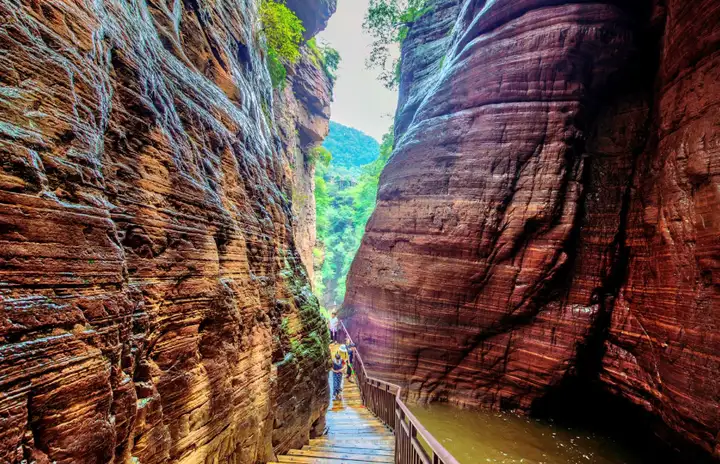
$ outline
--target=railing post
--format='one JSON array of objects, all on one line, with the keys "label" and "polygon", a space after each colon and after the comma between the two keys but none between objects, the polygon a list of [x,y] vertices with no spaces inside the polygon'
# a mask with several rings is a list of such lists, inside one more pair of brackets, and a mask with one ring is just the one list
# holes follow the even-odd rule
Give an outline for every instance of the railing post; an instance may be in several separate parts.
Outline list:
[{"label": "railing post", "polygon": [[[445,449],[418,421],[401,400],[402,391],[400,387],[368,376],[363,362],[359,352],[356,355],[356,374],[362,402],[369,411],[377,417],[388,427],[393,429],[395,440],[395,464],[460,464]],[[417,439],[418,427],[422,436],[432,450],[428,454]],[[341,321],[341,326],[345,332],[346,336],[351,338],[345,326]],[[391,389],[395,389],[395,393],[391,393]]]},{"label": "railing post", "polygon": [[398,427],[395,432],[396,438],[396,464],[402,464],[406,462],[407,455],[405,446],[406,442],[404,422],[405,416],[404,411],[400,408],[398,408],[398,412],[396,416],[397,424]]}]

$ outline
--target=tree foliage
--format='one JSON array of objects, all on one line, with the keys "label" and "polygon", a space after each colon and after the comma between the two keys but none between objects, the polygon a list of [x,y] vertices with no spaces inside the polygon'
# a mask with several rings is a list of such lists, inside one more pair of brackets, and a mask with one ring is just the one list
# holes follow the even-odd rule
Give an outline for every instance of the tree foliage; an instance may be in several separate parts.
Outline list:
[{"label": "tree foliage", "polygon": [[260,17],[263,31],[265,35],[268,50],[267,57],[267,62],[273,85],[277,87],[283,86],[287,75],[286,64],[296,63],[300,56],[299,48],[305,29],[301,21],[285,4],[270,0],[264,0],[260,7]]},{"label": "tree foliage", "polygon": [[309,48],[312,53],[313,60],[322,67],[327,76],[333,81],[336,79],[336,75],[341,59],[339,52],[327,43],[318,44],[316,38],[312,37],[307,43]]},{"label": "tree foliage", "polygon": [[331,121],[329,133],[323,144],[332,153],[333,159],[333,166],[336,171],[340,167],[351,169],[356,169],[375,160],[379,155],[380,146],[375,139],[356,129]]},{"label": "tree foliage", "polygon": [[271,50],[268,50],[267,61],[267,65],[273,87],[278,88],[284,88],[287,77],[287,71],[284,64],[275,51]]},{"label": "tree foliage", "polygon": [[299,48],[305,29],[301,21],[285,4],[269,0],[265,0],[260,7],[260,15],[264,32],[266,37],[268,48],[273,51],[282,59],[286,60],[291,63],[296,63],[300,55]]},{"label": "tree foliage", "polygon": [[[358,249],[368,221],[375,207],[377,189],[380,175],[392,152],[393,144],[393,128],[384,136],[374,161],[354,169],[335,165],[335,156],[328,166],[318,166],[316,173],[316,187],[315,191],[317,214],[317,239],[324,251],[324,259],[321,269],[316,278],[315,287],[324,306],[338,306],[344,299],[347,273]],[[318,250],[317,256],[323,254]]]},{"label": "tree foliage", "polygon": [[373,37],[372,49],[365,65],[371,69],[375,69],[379,71],[378,79],[391,89],[397,87],[399,80],[400,58],[394,56],[393,46],[402,43],[406,38],[411,25],[431,9],[426,6],[426,0],[370,0],[370,5],[363,24],[363,29]]},{"label": "tree foliage", "polygon": [[341,57],[338,51],[332,47],[327,45],[322,48],[326,70],[333,76],[338,69],[339,65],[341,61]]},{"label": "tree foliage", "polygon": [[311,165],[315,166],[319,165],[326,168],[330,165],[332,158],[331,152],[326,148],[322,146],[319,146],[314,148],[309,151],[308,161]]}]

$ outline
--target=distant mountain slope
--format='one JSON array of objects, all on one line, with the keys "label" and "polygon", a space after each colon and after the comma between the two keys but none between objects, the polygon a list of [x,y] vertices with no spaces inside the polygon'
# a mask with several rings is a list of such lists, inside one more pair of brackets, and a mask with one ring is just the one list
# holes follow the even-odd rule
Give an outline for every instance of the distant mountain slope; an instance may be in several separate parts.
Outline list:
[{"label": "distant mountain slope", "polygon": [[359,131],[333,122],[325,146],[333,154],[330,163],[317,162],[316,167],[315,188],[317,239],[315,251],[315,291],[324,307],[328,309],[336,309],[343,301],[345,294],[345,279],[358,248],[367,222],[375,206],[379,177],[392,152],[394,140],[392,127],[385,136],[381,146],[373,139]]},{"label": "distant mountain slope", "polygon": [[376,140],[364,133],[356,129],[331,121],[329,134],[322,145],[332,153],[332,165],[338,167],[344,167],[349,168],[356,167],[373,162],[379,156],[380,145]]}]

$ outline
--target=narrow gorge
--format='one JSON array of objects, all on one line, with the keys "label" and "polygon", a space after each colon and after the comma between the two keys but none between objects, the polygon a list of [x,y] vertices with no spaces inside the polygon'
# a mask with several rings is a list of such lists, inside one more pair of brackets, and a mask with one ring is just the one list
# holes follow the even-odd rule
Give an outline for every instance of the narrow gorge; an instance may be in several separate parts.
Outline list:
[{"label": "narrow gorge", "polygon": [[572,2],[548,0],[430,0],[425,14],[412,25],[402,47],[399,105],[395,121],[396,148],[380,180],[377,206],[349,275],[344,310],[371,369],[380,376],[409,387],[415,400],[448,402],[554,416],[562,408],[579,416],[605,413],[615,428],[648,428],[683,455],[661,454],[656,462],[697,462],[710,456],[720,457],[720,124],[720,3],[712,0],[616,1]]},{"label": "narrow gorge", "polygon": [[[380,433],[383,445],[372,462],[400,462],[392,434],[393,406],[385,407],[389,422],[365,404],[365,371],[348,390],[348,412],[334,406],[328,382],[331,354],[326,310],[338,309],[371,375],[400,385],[409,405],[441,403],[470,410],[511,411],[518,419],[583,427],[632,443],[648,463],[720,463],[720,0],[362,0],[364,10],[380,12],[393,28],[364,60],[389,66],[400,43],[398,66],[380,77],[399,91],[392,133],[370,136],[335,120],[333,145],[357,147],[333,156],[324,148],[339,80],[343,76],[337,51],[318,42],[344,0],[0,0],[0,464],[336,463],[303,457],[280,459],[328,434],[334,413],[340,426],[354,428],[353,407],[374,421],[364,428]],[[367,108],[379,104],[365,88],[356,88]],[[372,15],[366,12],[364,29],[372,29]],[[348,42],[361,42],[348,27]]]}]

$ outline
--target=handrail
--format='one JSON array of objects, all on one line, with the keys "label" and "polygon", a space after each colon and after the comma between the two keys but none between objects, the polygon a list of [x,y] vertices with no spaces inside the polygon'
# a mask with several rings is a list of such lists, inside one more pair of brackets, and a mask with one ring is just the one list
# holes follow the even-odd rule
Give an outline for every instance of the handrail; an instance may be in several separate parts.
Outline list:
[{"label": "handrail", "polygon": [[[356,350],[354,357],[354,364],[359,365],[360,369],[355,368],[363,404],[387,426],[393,430],[395,437],[395,464],[460,464],[457,460],[426,430],[401,399],[402,388],[398,385],[375,378],[368,375],[359,352]],[[418,433],[430,448],[432,456],[429,456],[416,437]],[[340,322],[348,340],[353,340],[343,322]]]}]

